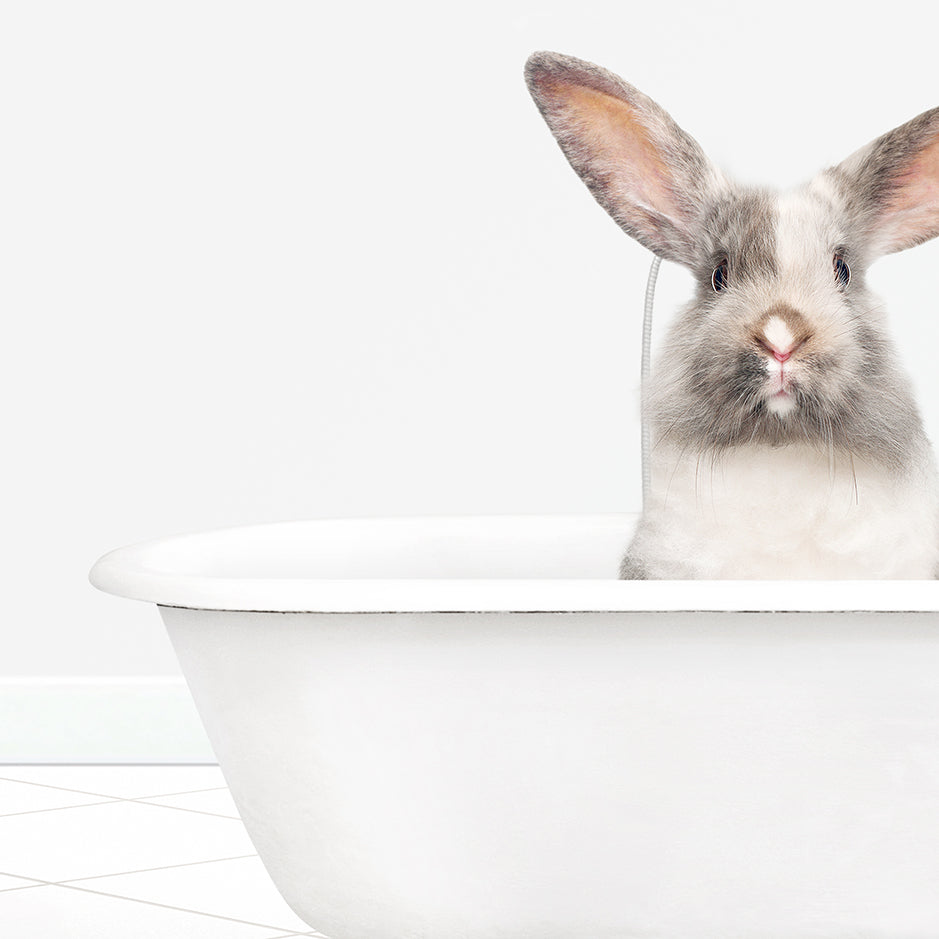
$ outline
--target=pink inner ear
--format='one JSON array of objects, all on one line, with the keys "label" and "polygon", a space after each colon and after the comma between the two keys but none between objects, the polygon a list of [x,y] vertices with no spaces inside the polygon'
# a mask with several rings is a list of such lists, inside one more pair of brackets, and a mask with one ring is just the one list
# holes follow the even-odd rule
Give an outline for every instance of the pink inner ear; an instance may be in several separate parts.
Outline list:
[{"label": "pink inner ear", "polygon": [[678,216],[679,208],[672,189],[672,175],[638,109],[622,99],[587,86],[558,81],[553,84],[548,93],[556,104],[568,134],[578,139],[580,152],[587,162],[603,171],[611,200],[618,210],[634,206],[656,215],[664,215],[673,219]]},{"label": "pink inner ear", "polygon": [[883,250],[889,252],[908,248],[939,235],[939,135],[933,142],[923,150],[900,179],[898,187],[888,207]]}]

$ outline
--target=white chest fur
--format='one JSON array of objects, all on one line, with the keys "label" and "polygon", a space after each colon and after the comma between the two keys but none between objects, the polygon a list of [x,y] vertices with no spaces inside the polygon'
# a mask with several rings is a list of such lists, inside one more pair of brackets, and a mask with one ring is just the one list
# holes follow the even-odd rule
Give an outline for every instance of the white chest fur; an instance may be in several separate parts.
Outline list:
[{"label": "white chest fur", "polygon": [[649,577],[743,578],[772,579],[933,578],[939,565],[939,496],[932,470],[898,477],[877,465],[843,453],[830,454],[807,446],[792,445],[778,448],[740,447],[713,458],[660,447],[653,454],[652,495],[634,547]]}]

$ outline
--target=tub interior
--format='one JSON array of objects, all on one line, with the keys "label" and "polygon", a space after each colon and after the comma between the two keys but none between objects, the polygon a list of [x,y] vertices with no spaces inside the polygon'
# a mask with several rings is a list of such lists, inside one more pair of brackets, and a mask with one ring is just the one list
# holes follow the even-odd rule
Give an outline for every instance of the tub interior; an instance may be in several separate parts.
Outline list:
[{"label": "tub interior", "polygon": [[637,518],[633,514],[586,517],[423,517],[342,519],[269,524],[188,535],[150,543],[146,563],[150,570],[221,579],[344,580],[553,580],[616,579],[621,558],[629,542]]}]

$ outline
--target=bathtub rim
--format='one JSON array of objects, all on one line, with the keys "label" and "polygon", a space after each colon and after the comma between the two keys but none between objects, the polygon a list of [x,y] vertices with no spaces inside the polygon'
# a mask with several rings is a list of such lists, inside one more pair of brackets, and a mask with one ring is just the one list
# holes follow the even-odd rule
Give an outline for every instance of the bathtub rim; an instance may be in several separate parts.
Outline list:
[{"label": "bathtub rim", "polygon": [[191,547],[264,529],[267,533],[322,524],[363,526],[411,520],[436,526],[463,524],[483,525],[495,519],[502,525],[523,518],[528,525],[594,519],[605,525],[628,525],[635,515],[482,516],[322,519],[237,526],[152,539],[107,552],[94,564],[88,578],[101,591],[162,606],[221,611],[323,613],[450,613],[737,612],[742,613],[939,612],[939,581],[620,581],[612,578],[385,578],[229,577],[167,569],[165,556],[175,545]]}]

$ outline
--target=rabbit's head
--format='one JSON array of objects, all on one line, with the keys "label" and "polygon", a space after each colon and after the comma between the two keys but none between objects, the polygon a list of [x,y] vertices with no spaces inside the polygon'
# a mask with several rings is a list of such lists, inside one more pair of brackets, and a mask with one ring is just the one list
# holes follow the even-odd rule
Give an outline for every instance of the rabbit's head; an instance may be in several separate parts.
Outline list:
[{"label": "rabbit's head", "polygon": [[809,439],[899,464],[921,430],[919,415],[884,332],[876,302],[865,286],[865,270],[877,257],[918,244],[939,234],[939,107],[886,134],[796,191],[785,193],[736,185],[708,160],[698,144],[653,101],[608,71],[574,58],[537,52],[525,66],[529,90],[566,156],[596,198],[623,229],[655,253],[690,268],[696,283],[695,297],[678,318],[656,370],[650,415],[661,434],[670,433],[682,444],[712,450],[752,441],[775,444]]}]

